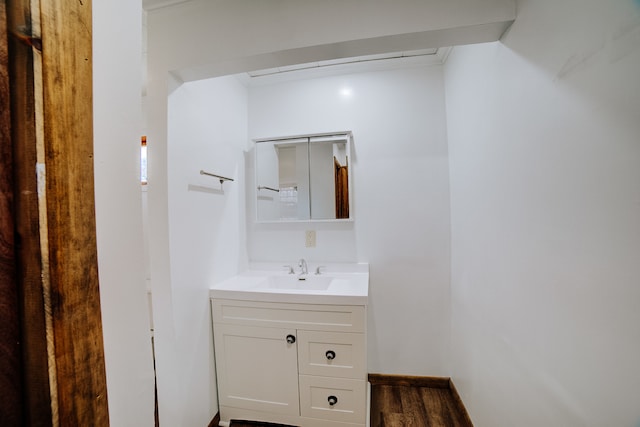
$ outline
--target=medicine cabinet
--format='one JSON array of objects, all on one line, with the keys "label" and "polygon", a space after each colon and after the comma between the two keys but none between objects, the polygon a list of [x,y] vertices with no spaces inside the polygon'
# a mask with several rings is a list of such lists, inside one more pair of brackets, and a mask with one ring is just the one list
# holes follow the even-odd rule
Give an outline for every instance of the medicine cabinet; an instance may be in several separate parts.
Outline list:
[{"label": "medicine cabinet", "polygon": [[352,195],[351,182],[351,144],[352,136],[351,132],[330,133],[303,135],[288,137],[255,139],[256,215],[258,222],[325,221],[340,221],[351,220],[351,199]]}]

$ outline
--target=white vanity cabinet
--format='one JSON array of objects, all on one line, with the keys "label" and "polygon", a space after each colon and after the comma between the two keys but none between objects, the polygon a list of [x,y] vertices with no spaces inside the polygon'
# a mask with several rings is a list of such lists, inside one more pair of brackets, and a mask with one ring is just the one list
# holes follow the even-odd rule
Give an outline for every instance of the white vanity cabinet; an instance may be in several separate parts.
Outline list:
[{"label": "white vanity cabinet", "polygon": [[367,418],[366,305],[342,305],[266,302],[212,298],[212,307],[215,353],[221,421],[223,426],[232,419],[264,421],[306,427],[343,426],[365,426]]}]

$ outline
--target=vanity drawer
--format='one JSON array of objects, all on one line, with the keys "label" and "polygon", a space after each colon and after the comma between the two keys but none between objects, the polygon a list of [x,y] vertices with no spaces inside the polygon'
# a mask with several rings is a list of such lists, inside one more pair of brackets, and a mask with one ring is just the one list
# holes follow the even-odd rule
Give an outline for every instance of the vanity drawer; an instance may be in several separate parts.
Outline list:
[{"label": "vanity drawer", "polygon": [[364,332],[366,318],[364,306],[353,306],[277,303],[252,301],[212,299],[212,306],[213,322],[240,325],[329,331],[346,332]]},{"label": "vanity drawer", "polygon": [[299,378],[300,396],[300,412],[303,417],[362,424],[366,422],[366,382],[362,380],[310,376],[301,374]]},{"label": "vanity drawer", "polygon": [[298,367],[300,374],[359,379],[364,380],[366,376],[365,335],[360,333],[344,333],[298,330]]}]

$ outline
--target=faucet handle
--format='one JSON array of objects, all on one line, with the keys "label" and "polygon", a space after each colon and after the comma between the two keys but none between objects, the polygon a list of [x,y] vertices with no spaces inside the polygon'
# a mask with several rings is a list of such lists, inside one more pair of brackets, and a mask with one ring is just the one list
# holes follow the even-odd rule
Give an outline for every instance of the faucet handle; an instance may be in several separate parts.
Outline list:
[{"label": "faucet handle", "polygon": [[315,275],[320,275],[321,273],[321,271],[319,270],[326,268],[326,266],[317,266],[315,273]]},{"label": "faucet handle", "polygon": [[283,267],[287,269],[288,269],[288,274],[295,274],[295,272],[293,266],[289,265],[284,265]]}]

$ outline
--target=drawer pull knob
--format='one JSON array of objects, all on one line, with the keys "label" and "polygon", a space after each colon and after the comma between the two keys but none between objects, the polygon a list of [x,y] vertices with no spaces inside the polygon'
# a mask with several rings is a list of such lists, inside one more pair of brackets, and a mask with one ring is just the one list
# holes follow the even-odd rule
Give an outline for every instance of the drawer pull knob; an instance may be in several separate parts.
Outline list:
[{"label": "drawer pull knob", "polygon": [[330,350],[325,353],[326,357],[328,360],[332,360],[335,359],[336,355],[334,351]]},{"label": "drawer pull knob", "polygon": [[332,395],[328,397],[328,402],[330,406],[333,406],[337,404],[338,400],[339,399],[335,396]]},{"label": "drawer pull knob", "polygon": [[296,339],[294,335],[287,335],[286,340],[288,344],[292,344],[296,342]]}]

